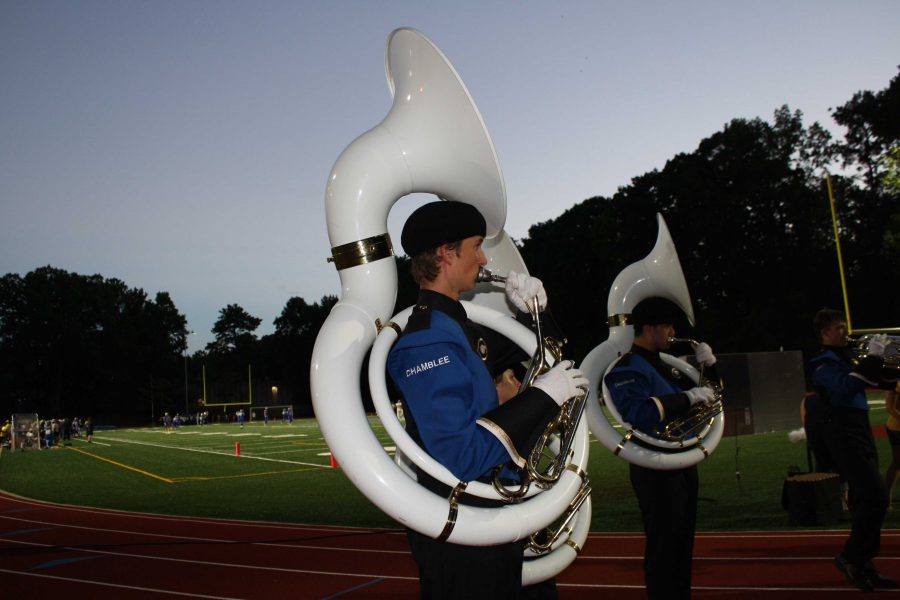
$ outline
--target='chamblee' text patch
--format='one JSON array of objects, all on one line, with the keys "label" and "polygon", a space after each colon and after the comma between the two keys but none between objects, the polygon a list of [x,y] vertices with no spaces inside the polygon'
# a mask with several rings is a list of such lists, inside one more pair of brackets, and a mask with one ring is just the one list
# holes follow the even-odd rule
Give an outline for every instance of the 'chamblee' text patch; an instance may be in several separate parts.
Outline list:
[{"label": "'chamblee' text patch", "polygon": [[433,360],[426,361],[406,369],[405,373],[405,377],[409,378],[410,377],[433,368],[448,364],[450,363],[450,358],[446,355]]},{"label": "'chamblee' text patch", "polygon": [[616,382],[613,384],[615,388],[619,388],[625,385],[627,385],[635,383],[635,378],[631,378],[633,379],[623,380],[625,381]]}]

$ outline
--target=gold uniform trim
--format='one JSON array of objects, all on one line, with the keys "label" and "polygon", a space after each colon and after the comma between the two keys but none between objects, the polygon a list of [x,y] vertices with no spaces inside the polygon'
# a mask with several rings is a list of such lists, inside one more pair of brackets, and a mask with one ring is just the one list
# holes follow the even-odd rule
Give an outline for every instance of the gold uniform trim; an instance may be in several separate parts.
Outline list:
[{"label": "gold uniform trim", "polygon": [[666,412],[664,406],[659,398],[655,397],[650,397],[655,403],[657,408],[660,415],[660,420],[665,422],[666,418]]},{"label": "gold uniform trim", "polygon": [[377,261],[394,255],[391,240],[388,232],[361,240],[337,246],[332,248],[332,256],[328,258],[328,262],[333,262],[339,271],[348,268]]},{"label": "gold uniform trim", "polygon": [[526,460],[519,454],[512,441],[504,430],[491,420],[481,416],[475,423],[485,428],[500,441],[515,464],[520,468],[526,467]]}]

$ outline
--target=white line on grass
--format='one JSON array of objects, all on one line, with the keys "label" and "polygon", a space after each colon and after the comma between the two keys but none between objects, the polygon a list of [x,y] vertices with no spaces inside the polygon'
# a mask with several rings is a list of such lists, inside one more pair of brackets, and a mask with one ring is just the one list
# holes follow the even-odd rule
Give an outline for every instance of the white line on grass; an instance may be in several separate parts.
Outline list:
[{"label": "white line on grass", "polygon": [[71,439],[76,440],[86,444],[95,444],[108,447],[111,444],[105,444],[101,442],[94,441],[90,442],[76,438]]},{"label": "white line on grass", "polygon": [[[180,447],[134,440],[123,438],[101,438],[111,441],[161,448],[225,456],[235,456],[231,451],[219,451]],[[299,465],[331,469],[330,465],[324,465],[300,461],[296,461],[268,458],[257,456],[242,454],[240,458]]]}]

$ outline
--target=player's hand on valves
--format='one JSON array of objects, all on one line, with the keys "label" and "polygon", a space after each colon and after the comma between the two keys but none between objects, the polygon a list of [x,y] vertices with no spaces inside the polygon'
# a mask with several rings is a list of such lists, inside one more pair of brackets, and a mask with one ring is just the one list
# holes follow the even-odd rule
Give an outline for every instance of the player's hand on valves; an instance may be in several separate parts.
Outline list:
[{"label": "player's hand on valves", "polygon": [[499,404],[503,404],[517,394],[519,390],[520,383],[512,369],[506,369],[502,374],[494,379],[496,391],[497,391]]},{"label": "player's hand on valves", "polygon": [[560,406],[569,399],[583,392],[582,386],[586,389],[590,382],[579,369],[574,368],[574,363],[570,360],[562,360],[548,371],[535,379],[533,386],[545,392]]},{"label": "player's hand on valves", "polygon": [[547,305],[547,296],[542,283],[540,279],[528,275],[524,273],[519,273],[515,271],[509,271],[506,280],[506,294],[512,304],[519,310],[526,312],[530,312],[530,308],[533,304],[533,298],[538,298],[539,311],[543,311]]},{"label": "player's hand on valves", "polygon": [[884,355],[886,349],[889,343],[888,334],[875,334],[869,341],[867,347],[867,354],[880,357]]},{"label": "player's hand on valves", "polygon": [[709,367],[715,364],[717,359],[713,353],[711,347],[706,342],[702,342],[694,348],[696,361],[697,360],[698,364]]},{"label": "player's hand on valves", "polygon": [[699,403],[703,403],[710,404],[714,402],[715,398],[715,393],[713,389],[707,386],[699,386],[685,391],[690,403],[690,406],[694,406]]}]

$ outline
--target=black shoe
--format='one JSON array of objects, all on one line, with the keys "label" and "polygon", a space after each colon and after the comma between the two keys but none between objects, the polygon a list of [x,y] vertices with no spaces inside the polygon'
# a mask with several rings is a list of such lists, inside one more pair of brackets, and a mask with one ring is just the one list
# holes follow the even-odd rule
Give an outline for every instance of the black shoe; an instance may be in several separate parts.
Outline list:
[{"label": "black shoe", "polygon": [[874,584],[868,577],[862,565],[855,565],[848,562],[840,553],[834,560],[835,567],[844,574],[848,582],[862,591],[866,592],[870,592],[874,591]]},{"label": "black shoe", "polygon": [[864,564],[862,568],[866,576],[875,588],[890,589],[897,589],[900,585],[896,580],[882,576],[877,570],[872,562],[869,561]]}]

